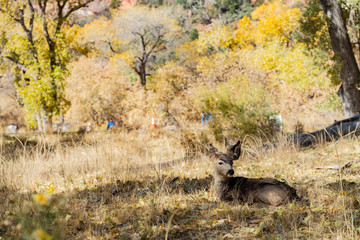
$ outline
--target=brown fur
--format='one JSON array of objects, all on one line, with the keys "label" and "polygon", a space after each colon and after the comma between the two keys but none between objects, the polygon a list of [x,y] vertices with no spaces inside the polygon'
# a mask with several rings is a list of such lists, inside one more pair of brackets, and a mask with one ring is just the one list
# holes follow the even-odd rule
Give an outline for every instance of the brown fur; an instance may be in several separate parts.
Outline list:
[{"label": "brown fur", "polygon": [[233,169],[233,161],[239,159],[241,152],[241,144],[239,140],[235,145],[228,145],[226,154],[219,152],[210,143],[210,153],[214,160],[215,180],[215,187],[218,195],[222,201],[234,202],[251,204],[255,204],[271,206],[277,206],[291,202],[295,200],[300,200],[296,193],[296,190],[285,183],[271,178],[255,178],[233,177],[234,172]]}]

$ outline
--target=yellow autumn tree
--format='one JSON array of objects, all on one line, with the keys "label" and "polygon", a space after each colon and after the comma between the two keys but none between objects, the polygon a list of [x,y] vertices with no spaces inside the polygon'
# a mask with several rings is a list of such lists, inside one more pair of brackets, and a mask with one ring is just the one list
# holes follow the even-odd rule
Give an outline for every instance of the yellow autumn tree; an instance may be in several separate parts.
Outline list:
[{"label": "yellow autumn tree", "polygon": [[276,39],[283,42],[288,42],[292,39],[291,34],[298,28],[299,24],[299,20],[301,16],[301,12],[299,8],[292,8],[278,0],[267,4],[264,4],[256,8],[251,14],[251,18],[257,21],[256,32],[256,44],[263,44],[269,41],[273,41]]},{"label": "yellow autumn tree", "polygon": [[72,63],[72,73],[67,79],[66,96],[72,101],[72,105],[66,117],[67,119],[79,122],[92,122],[99,126],[105,122],[110,118],[116,118],[124,113],[124,103],[123,101],[126,95],[126,82],[122,77],[117,75],[109,63],[104,58],[86,57],[81,57],[77,61]]},{"label": "yellow autumn tree", "polygon": [[195,44],[198,52],[203,54],[214,53],[220,51],[221,51],[227,48],[231,48],[233,45],[233,36],[234,30],[233,28],[228,26],[224,26],[220,24],[216,24],[209,30],[200,35],[197,39],[193,41],[193,44]]},{"label": "yellow autumn tree", "polygon": [[[214,113],[216,121],[214,127],[217,136],[226,129],[231,129],[235,128],[244,133],[246,132],[246,126],[252,126],[253,132],[261,125],[261,129],[265,129],[267,124],[271,124],[267,119],[267,115],[284,110],[278,104],[296,95],[315,90],[326,89],[329,85],[329,80],[326,75],[326,71],[315,64],[315,60],[312,56],[305,54],[305,46],[294,39],[293,34],[298,30],[301,17],[299,9],[290,7],[279,0],[258,6],[251,15],[251,18],[245,17],[239,20],[236,31],[230,28],[215,26],[208,31],[201,32],[198,40],[192,42],[191,49],[197,49],[199,53],[196,59],[191,59],[192,62],[196,62],[196,67],[198,78],[205,86],[205,90],[198,95],[197,107]],[[235,97],[238,92],[246,98]],[[250,95],[241,92],[244,89],[248,90]]]},{"label": "yellow autumn tree", "polygon": [[256,41],[256,26],[254,23],[249,17],[246,16],[241,19],[238,22],[237,30],[235,31],[234,42],[235,45],[241,48],[250,48],[254,46]]},{"label": "yellow autumn tree", "polygon": [[218,75],[223,71],[218,68],[226,68],[230,63],[231,59],[229,56],[234,46],[234,28],[217,24],[207,31],[200,34],[199,38],[189,43],[183,45],[177,50],[177,55],[181,61],[185,61],[183,65],[187,66],[200,75],[208,81],[219,81]]},{"label": "yellow autumn tree", "polygon": [[68,73],[67,67],[72,55],[69,47],[73,38],[69,37],[70,21],[70,16],[76,11],[86,6],[95,0],[48,0],[30,1],[0,0],[0,21],[7,23],[7,27],[1,29],[0,42],[1,48],[0,63],[6,66],[10,66],[15,79],[14,83],[17,90],[19,101],[24,105],[26,112],[26,122],[29,127],[35,128],[37,123],[38,130],[46,130],[47,127],[51,128],[53,116],[59,116],[66,112],[71,103],[64,97],[65,79]]}]

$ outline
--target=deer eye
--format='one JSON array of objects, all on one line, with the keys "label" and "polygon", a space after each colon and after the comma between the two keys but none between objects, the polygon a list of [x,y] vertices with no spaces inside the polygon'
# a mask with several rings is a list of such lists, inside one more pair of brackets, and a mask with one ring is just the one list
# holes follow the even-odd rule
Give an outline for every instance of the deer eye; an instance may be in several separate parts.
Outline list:
[{"label": "deer eye", "polygon": [[222,165],[224,164],[224,162],[220,162],[217,164]]}]

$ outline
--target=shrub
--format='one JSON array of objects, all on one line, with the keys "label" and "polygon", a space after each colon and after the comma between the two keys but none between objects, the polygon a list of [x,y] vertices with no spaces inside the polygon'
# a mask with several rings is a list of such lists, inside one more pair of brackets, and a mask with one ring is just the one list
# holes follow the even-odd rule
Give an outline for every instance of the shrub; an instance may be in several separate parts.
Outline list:
[{"label": "shrub", "polygon": [[213,122],[209,124],[217,141],[222,139],[224,135],[231,136],[236,138],[243,137],[250,134],[263,135],[273,132],[272,125],[269,120],[269,116],[274,114],[270,106],[270,100],[266,95],[265,89],[259,84],[252,83],[246,79],[233,79],[229,81],[219,84],[213,89],[204,89],[200,97],[199,107],[201,111],[211,112],[213,116]]},{"label": "shrub", "polygon": [[189,36],[190,41],[192,41],[198,39],[199,35],[199,33],[197,29],[196,28],[192,28],[190,31]]},{"label": "shrub", "polygon": [[64,232],[63,229],[65,222],[65,200],[57,198],[53,195],[40,193],[33,195],[33,201],[28,201],[23,204],[20,211],[19,218],[20,222],[19,226],[22,233],[22,238],[32,240],[63,239]]}]

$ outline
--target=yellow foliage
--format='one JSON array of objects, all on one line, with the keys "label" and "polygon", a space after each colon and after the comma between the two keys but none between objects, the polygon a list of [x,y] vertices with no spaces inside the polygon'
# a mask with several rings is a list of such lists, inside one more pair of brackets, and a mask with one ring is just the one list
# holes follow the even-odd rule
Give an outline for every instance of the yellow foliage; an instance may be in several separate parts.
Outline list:
[{"label": "yellow foliage", "polygon": [[254,43],[256,39],[256,27],[254,23],[246,16],[239,20],[238,25],[237,31],[235,32],[235,36],[234,41],[236,45],[242,48],[245,48],[252,47],[252,43]]},{"label": "yellow foliage", "polygon": [[123,68],[123,69],[127,67],[125,66],[132,66],[135,60],[135,56],[132,54],[130,50],[128,50],[119,54],[113,55],[112,55],[110,59],[110,63],[111,63],[113,67]]},{"label": "yellow foliage", "polygon": [[226,71],[226,69],[230,69],[232,68],[234,64],[234,60],[231,56],[232,52],[230,50],[225,53],[222,52],[214,54],[211,56],[205,56],[201,57],[198,59],[197,70],[199,73],[209,81],[216,80],[221,81],[224,79],[217,79],[221,74],[221,78],[225,78],[224,74]]},{"label": "yellow foliage", "polygon": [[94,122],[99,125],[108,120],[109,117],[115,117],[122,114],[123,108],[123,100],[125,96],[125,89],[126,83],[121,76],[117,75],[114,70],[108,62],[99,59],[82,57],[76,62],[72,63],[73,70],[71,76],[67,79],[68,83],[66,90],[66,94],[72,102],[72,105],[67,116],[68,117],[75,120],[90,121]]},{"label": "yellow foliage", "polygon": [[183,44],[179,46],[176,50],[176,58],[181,60],[178,62],[181,62],[182,66],[186,66],[189,69],[195,70],[197,66],[198,60],[201,55],[197,50],[196,41],[194,41],[192,42]]},{"label": "yellow foliage", "polygon": [[[253,20],[247,17],[240,19],[238,23],[238,27],[232,34],[232,29],[228,27],[215,26],[211,30],[202,33],[198,39],[186,47],[187,53],[192,56],[187,58],[194,66],[196,63],[196,69],[199,74],[208,81],[225,81],[231,78],[231,75],[238,74],[237,68],[245,68],[256,73],[256,68],[267,73],[267,88],[276,88],[282,83],[288,84],[300,91],[314,87],[320,87],[327,84],[325,72],[317,67],[313,58],[305,54],[305,46],[299,43],[292,41],[290,47],[291,34],[296,31],[299,25],[300,15],[300,9],[291,8],[277,0],[268,4],[264,4],[255,9],[251,15]],[[192,49],[197,49],[198,55],[194,54]],[[238,49],[233,48],[237,45]]]},{"label": "yellow foliage", "polygon": [[36,229],[31,235],[33,239],[38,240],[50,240],[53,238],[50,235],[43,231],[43,229],[39,228],[40,229]]},{"label": "yellow foliage", "polygon": [[39,194],[34,195],[33,198],[34,202],[39,205],[44,206],[49,206],[50,202],[50,197],[46,194],[39,193]]},{"label": "yellow foliage", "polygon": [[269,78],[276,80],[275,85],[281,83],[289,84],[299,90],[304,90],[316,87],[325,86],[331,82],[326,81],[326,71],[317,67],[313,58],[305,54],[305,47],[301,44],[297,44],[292,48],[286,47],[282,44],[278,42],[269,42],[265,47],[257,49],[254,53],[254,60],[261,68],[270,73]]},{"label": "yellow foliage", "polygon": [[233,30],[231,27],[227,26],[216,25],[204,34],[201,34],[197,40],[194,40],[194,45],[195,43],[197,47],[197,51],[200,53],[205,53],[205,54],[212,51],[217,51],[223,48],[225,48],[232,47],[234,43],[233,44],[234,36]]},{"label": "yellow foliage", "polygon": [[165,104],[166,111],[168,108],[169,103],[170,105],[171,100],[180,95],[187,89],[189,82],[189,76],[185,67],[178,65],[173,62],[168,62],[167,64],[155,72],[155,74],[149,79],[148,86],[151,89],[155,90],[157,94],[157,101]]},{"label": "yellow foliage", "polygon": [[[92,54],[99,55],[99,54],[103,55],[108,53],[109,48],[108,43],[113,38],[106,33],[115,31],[114,27],[111,25],[111,21],[104,17],[101,17],[92,21],[88,24],[81,28],[77,29],[78,33],[76,36],[76,39],[78,43],[84,46],[89,45],[91,46]],[[98,34],[101,32],[103,34]]]},{"label": "yellow foliage", "polygon": [[251,14],[252,19],[258,20],[257,26],[256,43],[259,44],[263,44],[270,40],[277,39],[283,42],[288,42],[290,39],[290,34],[297,28],[299,24],[298,22],[301,16],[300,8],[291,8],[278,0],[268,4],[264,4],[255,9]]},{"label": "yellow foliage", "polygon": [[262,45],[270,41],[290,42],[291,37],[291,33],[295,31],[299,25],[299,21],[301,17],[300,9],[296,8],[291,8],[279,1],[275,1],[270,3],[259,6],[251,13],[251,18],[245,17],[239,20],[237,29],[233,40],[235,45],[239,46],[241,48],[251,48],[255,45]]},{"label": "yellow foliage", "polygon": [[104,17],[100,17],[100,18],[94,20],[87,24],[82,28],[80,29],[79,40],[97,40],[97,39],[102,37],[106,37],[106,35],[100,34],[99,33],[100,30],[107,30],[110,28],[111,30],[111,23],[108,19]]}]

